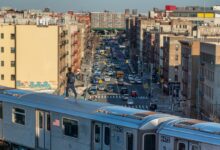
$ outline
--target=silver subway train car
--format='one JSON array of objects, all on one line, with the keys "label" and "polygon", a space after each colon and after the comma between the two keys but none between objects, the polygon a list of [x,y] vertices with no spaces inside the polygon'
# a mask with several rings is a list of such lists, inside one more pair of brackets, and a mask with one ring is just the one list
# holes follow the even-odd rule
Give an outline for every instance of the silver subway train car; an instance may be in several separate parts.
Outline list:
[{"label": "silver subway train car", "polygon": [[[10,89],[1,90],[0,99],[0,143],[9,149],[19,149],[26,150],[30,149],[63,150],[197,150],[196,147],[190,148],[190,143],[198,143],[198,150],[205,150],[202,146],[204,145],[212,147],[213,150],[220,149],[220,136],[219,134],[220,128],[219,124],[205,122],[203,126],[210,126],[207,130],[213,130],[208,132],[200,126],[201,130],[188,127],[189,126],[182,126],[181,122],[188,120],[171,115],[130,108],[127,108],[108,104],[85,101],[66,100],[62,97],[41,93],[35,93],[27,91]],[[200,134],[207,134],[206,140],[199,140],[196,136],[201,138]],[[182,128],[187,133],[191,133],[188,137],[180,133]],[[189,145],[181,146],[177,146],[183,144],[185,140]],[[194,131],[195,135],[192,136]]]}]

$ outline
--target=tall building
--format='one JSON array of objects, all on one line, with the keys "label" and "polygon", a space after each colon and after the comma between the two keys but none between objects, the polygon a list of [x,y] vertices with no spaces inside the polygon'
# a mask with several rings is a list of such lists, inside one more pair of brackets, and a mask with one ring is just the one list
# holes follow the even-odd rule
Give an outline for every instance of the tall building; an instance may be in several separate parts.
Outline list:
[{"label": "tall building", "polygon": [[181,99],[187,101],[187,107],[183,110],[188,116],[197,117],[196,114],[197,114],[196,110],[197,102],[198,80],[199,70],[200,50],[200,42],[197,38],[197,40],[191,39],[180,40],[181,46],[181,75],[180,79],[181,85]]},{"label": "tall building", "polygon": [[200,70],[199,91],[199,103],[201,115],[202,118],[210,120],[215,121],[220,119],[220,94],[219,96],[220,90],[220,85],[219,87],[220,80],[219,76],[220,70],[220,46],[219,42],[201,42],[200,47]]}]

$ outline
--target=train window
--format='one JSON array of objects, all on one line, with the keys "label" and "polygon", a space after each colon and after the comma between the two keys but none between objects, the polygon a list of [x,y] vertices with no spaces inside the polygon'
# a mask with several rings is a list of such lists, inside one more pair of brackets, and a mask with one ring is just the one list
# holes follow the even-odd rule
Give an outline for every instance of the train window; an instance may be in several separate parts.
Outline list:
[{"label": "train window", "polygon": [[109,127],[105,127],[105,138],[104,142],[105,140],[105,145],[109,145],[110,143],[110,128]]},{"label": "train window", "polygon": [[25,110],[23,109],[17,108],[13,108],[13,111],[12,120],[15,124],[16,123],[20,124],[25,125]]},{"label": "train window", "polygon": [[63,125],[64,135],[66,135],[72,137],[78,138],[78,122],[77,121],[65,118],[63,118]]},{"label": "train window", "polygon": [[190,150],[199,150],[197,145],[192,145],[192,149]]},{"label": "train window", "polygon": [[2,102],[0,102],[0,119],[3,119],[3,111]]},{"label": "train window", "polygon": [[178,150],[185,150],[186,148],[185,144],[183,143],[179,143],[179,147]]},{"label": "train window", "polygon": [[156,142],[156,140],[155,142],[156,138],[155,134],[146,134],[144,137],[144,150],[154,150],[157,148],[155,146]]},{"label": "train window", "polygon": [[43,113],[41,111],[39,114],[39,128],[42,129],[43,127]]},{"label": "train window", "polygon": [[133,134],[131,133],[127,133],[126,137],[127,135],[127,150],[133,150]]},{"label": "train window", "polygon": [[50,122],[50,114],[48,114],[46,115],[47,119],[47,129],[49,132],[51,127]]},{"label": "train window", "polygon": [[100,127],[97,125],[95,125],[95,142],[98,143],[100,142]]}]

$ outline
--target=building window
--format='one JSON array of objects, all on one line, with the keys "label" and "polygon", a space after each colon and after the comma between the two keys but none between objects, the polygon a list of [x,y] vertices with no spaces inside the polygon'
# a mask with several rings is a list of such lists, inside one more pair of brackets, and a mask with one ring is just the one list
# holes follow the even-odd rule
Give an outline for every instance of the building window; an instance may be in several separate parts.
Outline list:
[{"label": "building window", "polygon": [[63,129],[64,135],[72,137],[78,138],[78,122],[77,121],[65,118],[63,118]]},{"label": "building window", "polygon": [[0,119],[3,119],[3,106],[1,101],[0,104]]},{"label": "building window", "polygon": [[17,108],[13,108],[13,112],[11,113],[13,113],[12,118],[13,123],[22,124],[20,125],[25,125],[25,110],[23,109]]},{"label": "building window", "polygon": [[1,65],[3,68],[4,64],[4,61],[1,61]]},{"label": "building window", "polygon": [[15,39],[15,34],[11,34],[11,38],[12,40]]},{"label": "building window", "polygon": [[1,53],[4,53],[4,47],[1,47]]},{"label": "building window", "polygon": [[15,53],[15,48],[13,47],[11,47],[11,53]]},{"label": "building window", "polygon": [[15,67],[15,61],[11,61],[11,67]]},{"label": "building window", "polygon": [[4,39],[4,33],[1,33],[1,39]]},{"label": "building window", "polygon": [[5,75],[1,74],[1,80],[4,80],[4,76]]},{"label": "building window", "polygon": [[14,81],[15,81],[15,75],[11,75],[11,80]]}]

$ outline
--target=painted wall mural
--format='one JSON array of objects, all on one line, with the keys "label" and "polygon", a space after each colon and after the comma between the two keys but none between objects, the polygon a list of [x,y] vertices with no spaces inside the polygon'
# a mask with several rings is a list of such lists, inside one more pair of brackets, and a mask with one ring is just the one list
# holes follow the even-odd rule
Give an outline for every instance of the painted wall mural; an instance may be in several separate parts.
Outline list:
[{"label": "painted wall mural", "polygon": [[20,80],[16,81],[16,87],[19,88],[24,88],[37,89],[41,89],[48,90],[55,89],[57,86],[57,82],[53,81],[36,82],[30,81],[31,82],[27,81],[18,81]]}]

